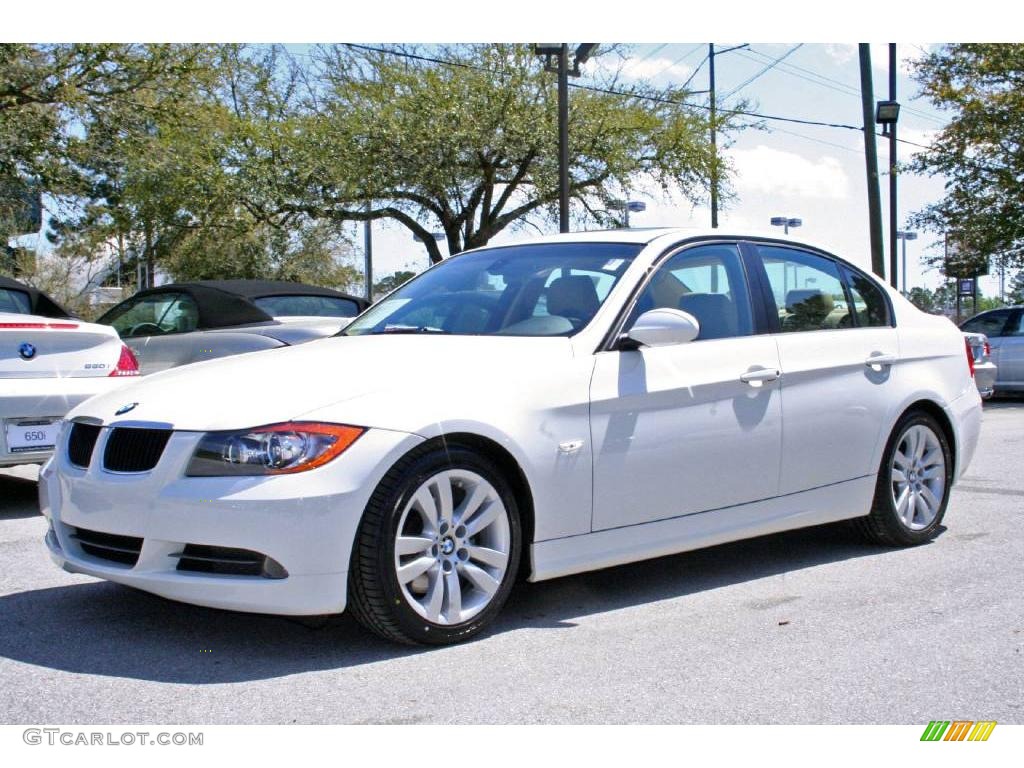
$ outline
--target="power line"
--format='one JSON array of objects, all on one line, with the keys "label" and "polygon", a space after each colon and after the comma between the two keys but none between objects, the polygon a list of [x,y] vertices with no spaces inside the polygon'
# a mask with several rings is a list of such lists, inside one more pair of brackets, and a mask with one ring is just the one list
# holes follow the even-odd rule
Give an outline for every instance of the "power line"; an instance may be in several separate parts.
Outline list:
[{"label": "power line", "polygon": [[[863,132],[865,127],[847,124],[782,116],[736,109],[718,108],[718,113],[785,123],[841,129]],[[579,83],[569,83],[569,88],[629,98],[635,98],[660,103],[697,109],[710,112],[711,106],[649,94],[586,85]],[[378,47],[346,43],[347,47],[360,49],[447,66],[469,69],[484,72],[495,76],[508,77],[514,74],[463,62],[454,62],[403,51],[397,51]],[[898,137],[897,142],[931,151],[944,151],[934,145],[926,145]],[[964,161],[971,163],[981,170],[998,171],[1002,169],[965,158]]]},{"label": "power line", "polygon": [[709,60],[709,56],[705,55],[701,61],[694,70],[684,83],[682,84],[681,89],[686,89],[687,87],[697,74],[705,63]]},{"label": "power line", "polygon": [[779,57],[774,60],[758,72],[722,96],[723,99],[728,98],[756,80],[777,66],[797,50],[804,45],[802,43],[798,43]]},{"label": "power line", "polygon": [[[779,71],[819,86],[860,99],[860,91],[856,87],[799,66],[790,62],[778,66]],[[943,120],[905,103],[901,108],[914,115],[941,125],[944,124]],[[762,61],[772,61],[769,55],[751,48],[749,52]],[[740,55],[750,59],[749,55],[740,51]]]},{"label": "power line", "polygon": [[694,53],[703,48],[703,44],[698,44],[689,50],[653,75],[652,78],[660,75],[666,71],[679,64]]},{"label": "power line", "polygon": [[667,47],[668,43],[664,43],[655,47],[645,55],[636,61],[640,64],[653,56],[662,50]]}]

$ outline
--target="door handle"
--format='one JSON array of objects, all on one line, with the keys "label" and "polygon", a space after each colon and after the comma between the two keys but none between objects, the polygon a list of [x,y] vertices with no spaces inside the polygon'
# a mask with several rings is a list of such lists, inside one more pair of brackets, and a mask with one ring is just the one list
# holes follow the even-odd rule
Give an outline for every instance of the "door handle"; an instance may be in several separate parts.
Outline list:
[{"label": "door handle", "polygon": [[892,365],[898,361],[898,357],[896,355],[888,354],[877,354],[868,357],[864,362],[866,366],[881,369],[882,366],[888,366]]},{"label": "door handle", "polygon": [[762,368],[748,371],[740,375],[740,380],[754,387],[761,387],[764,383],[773,381],[779,378],[781,372],[777,369],[772,369]]}]

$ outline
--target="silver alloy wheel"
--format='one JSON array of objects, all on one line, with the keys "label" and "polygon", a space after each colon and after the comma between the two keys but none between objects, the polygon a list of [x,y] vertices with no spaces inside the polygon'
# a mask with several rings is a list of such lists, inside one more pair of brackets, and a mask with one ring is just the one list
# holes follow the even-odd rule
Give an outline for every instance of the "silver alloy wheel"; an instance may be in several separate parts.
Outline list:
[{"label": "silver alloy wheel", "polygon": [[900,438],[892,457],[890,468],[890,477],[893,502],[899,519],[910,530],[921,530],[929,526],[939,513],[946,490],[946,465],[944,452],[940,440],[933,430],[923,424],[915,424],[905,431]]},{"label": "silver alloy wheel", "polygon": [[454,625],[468,621],[485,609],[498,591],[507,571],[512,540],[508,513],[500,495],[493,485],[477,473],[462,469],[451,469],[434,474],[420,485],[405,506],[399,523],[395,551],[395,568],[402,594],[409,605],[424,619],[439,625]]}]

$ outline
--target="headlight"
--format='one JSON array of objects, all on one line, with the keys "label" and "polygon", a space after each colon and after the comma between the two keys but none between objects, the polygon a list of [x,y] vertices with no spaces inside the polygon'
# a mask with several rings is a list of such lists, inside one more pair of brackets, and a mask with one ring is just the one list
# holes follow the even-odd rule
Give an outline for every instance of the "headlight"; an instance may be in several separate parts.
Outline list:
[{"label": "headlight", "polygon": [[210,476],[269,475],[301,472],[321,466],[341,454],[365,432],[365,428],[318,422],[289,422],[240,431],[211,432],[204,435],[191,459],[186,472],[186,476]]}]

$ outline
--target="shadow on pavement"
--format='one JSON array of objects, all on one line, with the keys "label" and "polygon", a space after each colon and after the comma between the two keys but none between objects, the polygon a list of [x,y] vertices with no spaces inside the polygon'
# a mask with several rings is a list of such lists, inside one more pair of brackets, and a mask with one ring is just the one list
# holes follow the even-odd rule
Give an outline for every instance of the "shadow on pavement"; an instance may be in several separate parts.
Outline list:
[{"label": "shadow on pavement", "polygon": [[[348,614],[329,618],[320,629],[280,617],[227,612],[181,604],[106,582],[94,582],[8,594],[0,599],[0,657],[69,672],[188,684],[208,684],[267,679],[304,672],[353,666],[417,654],[444,653],[442,649],[402,647],[382,640],[362,629]],[[859,543],[849,527],[839,524],[785,533],[536,584],[520,583],[488,636],[525,628],[573,628],[573,618],[679,597],[817,565],[894,551]]]},{"label": "shadow on pavement", "polygon": [[998,395],[988,400],[984,401],[984,406],[985,410],[1005,410],[1003,409],[1017,410],[1024,409],[1024,395]]},{"label": "shadow on pavement", "polygon": [[0,475],[0,520],[18,519],[38,516],[38,484],[34,481],[6,475]]}]

